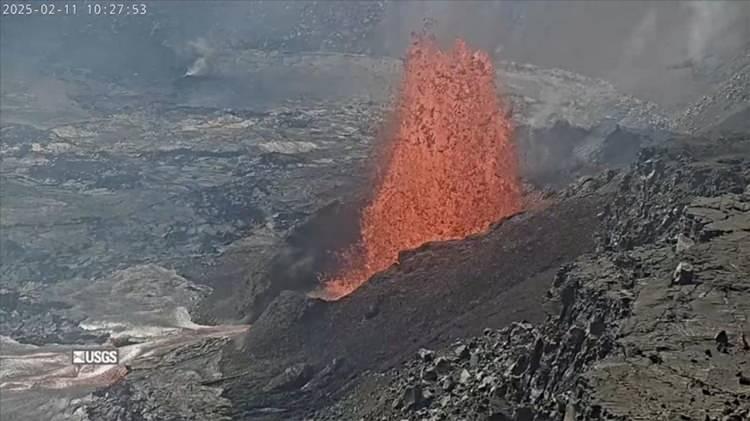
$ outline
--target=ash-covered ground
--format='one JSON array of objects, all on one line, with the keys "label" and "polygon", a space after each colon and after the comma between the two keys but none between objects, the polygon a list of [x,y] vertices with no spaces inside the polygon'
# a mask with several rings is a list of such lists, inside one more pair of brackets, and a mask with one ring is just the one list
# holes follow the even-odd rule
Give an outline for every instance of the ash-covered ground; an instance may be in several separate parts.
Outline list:
[{"label": "ash-covered ground", "polygon": [[[588,420],[750,420],[750,284],[750,131],[747,126],[748,50],[690,65],[695,69],[716,69],[681,106],[664,106],[623,93],[622,85],[556,68],[496,59],[498,92],[509,102],[525,191],[525,210],[495,224],[488,233],[461,240],[428,244],[400,255],[398,264],[377,275],[351,295],[332,303],[309,297],[320,285],[319,274],[336,268],[336,252],[356,239],[358,212],[372,190],[372,153],[381,141],[402,71],[403,61],[362,46],[373,40],[369,28],[391,12],[373,3],[353,14],[342,14],[322,25],[361,20],[367,24],[343,26],[353,38],[315,33],[317,20],[269,37],[282,43],[246,37],[245,42],[215,43],[210,37],[188,44],[186,57],[152,79],[131,75],[115,77],[117,65],[89,68],[74,63],[75,54],[37,75],[4,67],[0,113],[2,212],[0,216],[0,420]],[[67,361],[71,348],[84,345],[118,346],[123,364],[105,370],[72,372]],[[146,74],[163,51],[157,47],[137,69]],[[318,4],[305,17],[325,16],[333,12]],[[522,34],[530,23],[515,15]]]}]

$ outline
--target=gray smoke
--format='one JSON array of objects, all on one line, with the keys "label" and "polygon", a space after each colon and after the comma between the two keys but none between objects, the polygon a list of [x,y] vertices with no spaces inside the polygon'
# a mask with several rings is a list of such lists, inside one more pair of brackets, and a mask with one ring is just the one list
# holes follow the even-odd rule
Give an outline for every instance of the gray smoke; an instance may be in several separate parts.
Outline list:
[{"label": "gray smoke", "polygon": [[212,58],[215,55],[216,49],[209,44],[209,41],[204,38],[199,38],[195,40],[188,42],[187,45],[188,54],[194,57],[194,60],[187,70],[184,76],[201,76],[209,72],[210,65]]},{"label": "gray smoke", "polygon": [[688,22],[687,50],[689,59],[696,61],[703,59],[714,48],[722,49],[727,44],[733,46],[740,42],[743,35],[740,31],[729,31],[742,17],[740,3],[736,1],[715,1],[691,1],[682,4],[690,11],[690,18]]},{"label": "gray smoke", "polygon": [[440,41],[450,42],[461,36],[473,46],[495,54],[498,59],[532,63],[542,67],[555,67],[609,80],[625,92],[657,102],[681,104],[692,101],[706,89],[705,76],[716,64],[735,53],[749,38],[750,2],[726,1],[677,2],[659,1],[596,2],[592,1],[346,1],[205,1],[177,2],[151,1],[149,15],[136,19],[104,19],[99,17],[3,19],[1,42],[3,75],[17,74],[26,77],[33,74],[75,70],[107,80],[153,81],[162,87],[183,76],[210,76],[216,55],[239,49],[290,52],[327,51],[398,57],[406,50],[412,32],[420,32],[428,21]]}]

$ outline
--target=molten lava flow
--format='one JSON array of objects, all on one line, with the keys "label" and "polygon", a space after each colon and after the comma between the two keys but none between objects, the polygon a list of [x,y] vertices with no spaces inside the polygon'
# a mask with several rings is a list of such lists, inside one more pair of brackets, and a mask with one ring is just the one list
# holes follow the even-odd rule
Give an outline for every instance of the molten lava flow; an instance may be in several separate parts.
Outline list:
[{"label": "molten lava flow", "polygon": [[472,51],[460,40],[451,51],[441,51],[433,40],[418,38],[409,51],[399,103],[395,117],[396,132],[387,145],[383,168],[371,203],[362,211],[360,243],[347,253],[346,262],[341,272],[326,283],[326,294],[332,298],[338,298],[352,292],[372,275],[396,262],[400,251],[414,248],[431,241],[457,239],[486,230],[490,224],[519,210],[521,201],[515,150],[511,138],[512,129],[496,94],[493,66],[487,54]]}]

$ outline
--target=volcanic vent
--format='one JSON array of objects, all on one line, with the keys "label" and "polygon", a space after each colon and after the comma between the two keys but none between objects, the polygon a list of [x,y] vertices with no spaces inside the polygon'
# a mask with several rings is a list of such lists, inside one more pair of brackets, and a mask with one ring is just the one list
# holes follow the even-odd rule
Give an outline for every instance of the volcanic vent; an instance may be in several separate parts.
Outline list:
[{"label": "volcanic vent", "polygon": [[400,251],[414,248],[431,241],[457,239],[486,230],[490,224],[519,210],[521,205],[515,148],[511,140],[512,128],[496,92],[494,67],[489,57],[483,52],[473,51],[459,39],[451,50],[442,51],[433,39],[422,37],[415,39],[408,53],[398,104],[392,121],[394,132],[387,141],[379,163],[379,172],[373,197],[362,213],[360,224],[360,241],[346,252],[341,270],[326,282],[326,295],[334,299],[349,294],[374,274],[396,262]]}]

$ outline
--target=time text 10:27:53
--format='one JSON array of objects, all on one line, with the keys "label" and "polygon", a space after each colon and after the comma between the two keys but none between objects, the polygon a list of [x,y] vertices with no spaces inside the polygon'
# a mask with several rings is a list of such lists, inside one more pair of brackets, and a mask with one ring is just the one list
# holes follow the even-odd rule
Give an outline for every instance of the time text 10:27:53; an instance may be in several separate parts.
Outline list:
[{"label": "time text 10:27:53", "polygon": [[147,15],[149,11],[149,5],[146,3],[133,3],[129,2],[125,3],[100,2],[2,2],[1,9],[2,16],[30,16],[35,15],[52,16],[56,15],[71,16],[78,15],[101,16],[140,16]]}]

